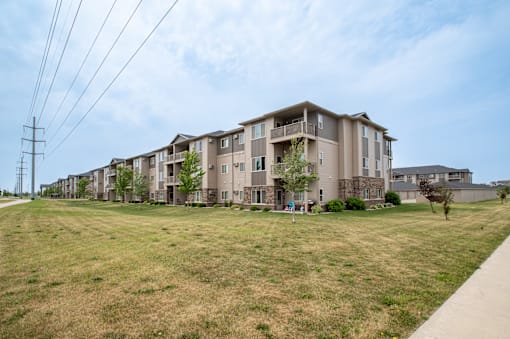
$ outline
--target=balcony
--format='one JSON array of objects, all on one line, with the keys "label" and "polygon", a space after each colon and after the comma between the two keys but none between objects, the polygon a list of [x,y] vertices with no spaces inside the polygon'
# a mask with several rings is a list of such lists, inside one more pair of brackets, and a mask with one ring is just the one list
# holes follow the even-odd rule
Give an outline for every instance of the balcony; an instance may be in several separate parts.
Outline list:
[{"label": "balcony", "polygon": [[170,154],[165,157],[165,162],[169,163],[174,162],[179,162],[184,160],[185,156],[185,151],[177,153],[173,154]]},{"label": "balcony", "polygon": [[108,174],[108,176],[115,176],[117,174],[116,169],[111,169]]},{"label": "balcony", "polygon": [[462,179],[462,177],[460,173],[449,173],[448,175],[448,179],[451,180],[458,180]]},{"label": "balcony", "polygon": [[303,134],[307,136],[315,138],[316,126],[312,124],[303,121],[295,123],[286,125],[272,129],[271,128],[270,134],[271,140],[276,139],[276,142],[290,139],[294,136],[299,134]]},{"label": "balcony", "polygon": [[[278,176],[276,172],[278,169],[282,169],[285,170],[285,163],[280,163],[272,165],[271,166],[271,176],[274,178],[278,178],[281,176]],[[315,171],[316,164],[315,163],[311,163],[305,170],[305,173],[311,173]]]},{"label": "balcony", "polygon": [[176,176],[168,176],[166,179],[166,183],[169,184],[178,184],[180,182],[178,177]]}]

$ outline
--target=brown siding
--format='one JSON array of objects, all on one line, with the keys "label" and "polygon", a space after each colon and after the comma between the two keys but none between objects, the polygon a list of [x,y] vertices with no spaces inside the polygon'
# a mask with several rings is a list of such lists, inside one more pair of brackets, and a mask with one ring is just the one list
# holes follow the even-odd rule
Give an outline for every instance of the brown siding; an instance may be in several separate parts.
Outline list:
[{"label": "brown siding", "polygon": [[266,171],[262,171],[258,172],[252,172],[252,185],[255,186],[266,185]]},{"label": "brown siding", "polygon": [[[218,138],[217,149],[217,155],[221,155],[225,154],[232,153],[232,144],[233,140],[232,135],[228,135],[220,138]],[[228,138],[228,147],[225,148],[221,148],[221,140],[224,138]]]},{"label": "brown siding", "polygon": [[363,137],[362,140],[362,156],[364,157],[368,157],[368,138]]},{"label": "brown siding", "polygon": [[263,156],[266,155],[266,138],[259,138],[261,139],[252,140],[251,143],[251,157]]},{"label": "brown siding", "polygon": [[[245,147],[244,146],[246,145],[242,144],[239,144],[239,140],[241,140],[238,138],[233,140],[233,151],[235,152],[244,151]],[[245,143],[246,141],[246,134],[245,136]],[[241,132],[242,133],[237,133],[239,134],[243,133]]]},{"label": "brown siding", "polygon": [[318,119],[317,114],[321,112],[314,112],[312,115],[312,120],[308,114],[309,120],[308,122],[314,124],[316,127],[317,135],[322,138],[334,141],[338,141],[338,123],[336,119],[328,115],[322,114],[323,118],[323,128],[319,129],[318,123]]}]

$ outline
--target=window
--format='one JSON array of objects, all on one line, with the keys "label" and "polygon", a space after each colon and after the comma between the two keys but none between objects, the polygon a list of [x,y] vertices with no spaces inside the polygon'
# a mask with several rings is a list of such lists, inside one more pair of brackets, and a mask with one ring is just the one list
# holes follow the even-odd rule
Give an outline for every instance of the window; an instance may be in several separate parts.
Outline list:
[{"label": "window", "polygon": [[229,138],[227,137],[220,139],[220,147],[223,148],[227,148],[229,145]]},{"label": "window", "polygon": [[294,195],[294,200],[297,201],[304,201],[304,192],[296,192]]},{"label": "window", "polygon": [[382,190],[380,189],[376,189],[376,196],[378,199],[382,198]]},{"label": "window", "polygon": [[202,152],[202,141],[197,141],[193,143],[192,149],[196,152]]},{"label": "window", "polygon": [[224,200],[228,200],[228,191],[222,191],[221,194],[221,199]]},{"label": "window", "polygon": [[380,160],[376,160],[376,164],[375,168],[376,170],[380,170],[381,166],[379,165],[381,165],[381,161]]},{"label": "window", "polygon": [[407,182],[412,182],[412,176],[411,175],[407,175]]},{"label": "window", "polygon": [[150,194],[150,199],[153,200],[154,200],[154,194],[152,191]]},{"label": "window", "polygon": [[324,159],[324,154],[325,153],[321,152],[319,154],[319,163],[322,167]]},{"label": "window", "polygon": [[426,179],[425,178],[425,176],[424,175],[420,175],[418,176],[420,180]]},{"label": "window", "polygon": [[375,141],[380,141],[381,139],[381,133],[379,131],[375,131],[374,136]]},{"label": "window", "polygon": [[197,191],[195,192],[194,193],[194,201],[201,202],[202,200],[202,193],[201,191]]},{"label": "window", "polygon": [[252,192],[252,199],[251,203],[254,204],[261,204],[265,203],[265,194],[266,194],[265,190],[261,189],[253,189]]},{"label": "window", "polygon": [[150,182],[153,183],[154,181],[154,176],[151,176],[150,178]]},{"label": "window", "polygon": [[245,143],[244,133],[239,133],[239,138],[238,136],[239,143],[240,145]]},{"label": "window", "polygon": [[323,191],[322,187],[319,191],[319,201],[322,202],[323,202]]},{"label": "window", "polygon": [[140,167],[139,166],[139,159],[134,159],[133,162],[133,166],[136,168]]},{"label": "window", "polygon": [[150,166],[153,167],[155,166],[155,157],[151,157],[150,160]]},{"label": "window", "polygon": [[158,200],[160,201],[164,200],[163,197],[163,192],[158,192]]},{"label": "window", "polygon": [[160,162],[164,161],[164,151],[160,151],[162,152],[159,152],[159,160]]},{"label": "window", "polygon": [[435,174],[430,174],[429,173],[428,178],[433,179],[435,179]]},{"label": "window", "polygon": [[163,172],[159,172],[159,181],[163,181],[163,175],[164,173]]},{"label": "window", "polygon": [[221,167],[221,174],[227,174],[228,172],[228,164],[222,164]]},{"label": "window", "polygon": [[239,199],[240,201],[244,201],[244,191],[242,190],[240,191],[239,192]]},{"label": "window", "polygon": [[362,125],[362,135],[363,137],[368,138],[368,127],[366,125]]},{"label": "window", "polygon": [[239,165],[239,170],[242,172],[246,171],[245,170],[245,164],[244,162],[240,162]]},{"label": "window", "polygon": [[368,169],[369,167],[369,159],[365,157],[362,158],[363,168]]},{"label": "window", "polygon": [[252,158],[252,172],[260,171],[264,171],[265,169],[265,157],[254,157],[256,158]]},{"label": "window", "polygon": [[322,114],[318,114],[318,127],[319,129],[323,129],[323,116]]},{"label": "window", "polygon": [[365,189],[364,190],[364,199],[366,200],[370,199],[370,190],[371,189],[367,188]]},{"label": "window", "polygon": [[256,139],[265,137],[265,123],[262,122],[262,123],[257,124],[252,126],[252,139]]}]

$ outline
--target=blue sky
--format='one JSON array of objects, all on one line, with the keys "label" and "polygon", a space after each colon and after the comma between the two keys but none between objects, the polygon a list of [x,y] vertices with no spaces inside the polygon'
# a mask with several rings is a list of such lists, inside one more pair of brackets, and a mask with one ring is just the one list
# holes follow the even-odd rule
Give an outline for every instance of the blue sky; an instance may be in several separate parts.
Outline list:
[{"label": "blue sky", "polygon": [[[388,128],[390,134],[399,140],[394,145],[394,167],[438,164],[472,170],[476,183],[510,178],[510,19],[510,2],[506,1],[249,1],[181,1],[107,93],[62,146],[54,149],[88,109],[169,6],[167,1],[144,1],[96,78],[66,122],[62,123],[138,1],[118,0],[100,37],[61,110],[57,110],[66,92],[113,1],[84,0],[44,110],[42,106],[79,1],[63,2],[35,111],[46,131],[39,137],[47,140],[46,146],[40,145],[46,156],[38,158],[36,185],[105,165],[114,157],[126,157],[146,152],[169,143],[177,133],[200,134],[210,131],[235,128],[239,122],[289,105],[308,100],[338,113],[367,112],[374,121]],[[12,190],[21,149],[22,125],[26,122],[55,1],[0,1],[0,152],[1,156],[0,187]],[[26,176],[24,190],[29,191],[29,180]]]}]

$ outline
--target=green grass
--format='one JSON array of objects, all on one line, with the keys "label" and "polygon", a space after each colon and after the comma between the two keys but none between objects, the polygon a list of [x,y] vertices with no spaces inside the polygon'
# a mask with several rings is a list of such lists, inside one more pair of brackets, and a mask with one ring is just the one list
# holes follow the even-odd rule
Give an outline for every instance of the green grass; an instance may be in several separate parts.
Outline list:
[{"label": "green grass", "polygon": [[130,205],[85,201],[36,201],[0,210],[0,338],[50,337],[95,337],[104,338],[161,337],[184,338],[240,337],[267,338],[296,337],[325,338],[367,338],[406,337],[415,329],[464,282],[510,233],[510,205],[496,201],[454,205],[449,222],[444,221],[440,213],[432,214],[428,205],[406,205],[390,209],[309,216],[297,215],[297,224],[292,224],[290,214],[258,213],[221,208],[197,208],[189,212],[180,207]]}]

